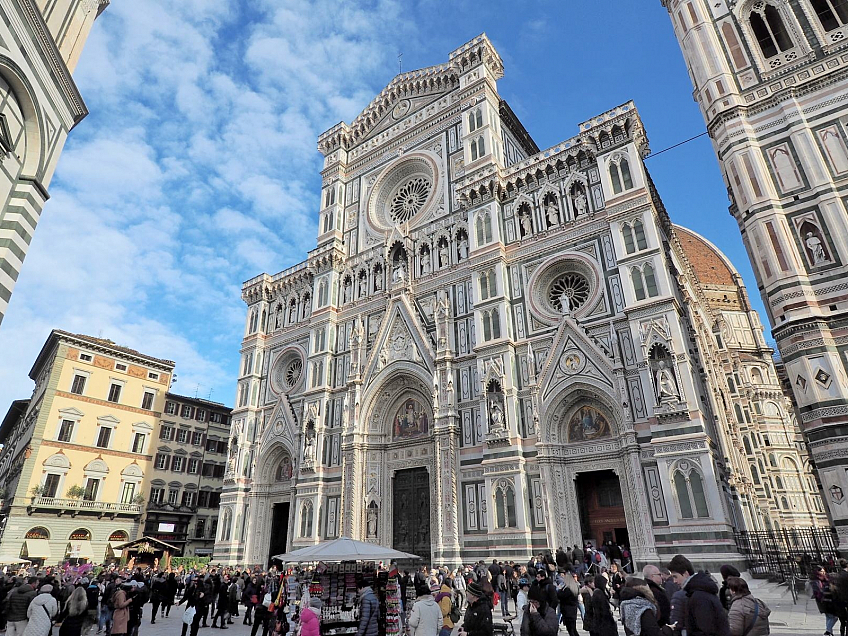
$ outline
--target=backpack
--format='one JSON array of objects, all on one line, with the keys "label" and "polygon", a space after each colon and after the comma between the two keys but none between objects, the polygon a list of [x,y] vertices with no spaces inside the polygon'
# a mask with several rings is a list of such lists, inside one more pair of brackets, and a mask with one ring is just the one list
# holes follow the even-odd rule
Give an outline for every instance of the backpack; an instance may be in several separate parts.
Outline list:
[{"label": "backpack", "polygon": [[458,601],[455,597],[451,602],[451,606],[449,616],[450,621],[455,625],[461,620],[461,613]]}]

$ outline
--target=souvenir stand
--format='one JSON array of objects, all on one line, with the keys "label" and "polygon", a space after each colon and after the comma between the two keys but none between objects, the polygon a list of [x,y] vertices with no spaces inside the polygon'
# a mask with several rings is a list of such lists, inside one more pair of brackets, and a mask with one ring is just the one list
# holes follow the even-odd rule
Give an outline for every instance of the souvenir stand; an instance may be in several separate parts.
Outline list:
[{"label": "souvenir stand", "polygon": [[[402,632],[400,605],[400,589],[397,576],[385,571],[375,571],[374,562],[394,559],[418,559],[419,557],[374,544],[359,542],[344,537],[334,541],[313,546],[273,557],[285,563],[319,563],[314,570],[308,589],[308,597],[316,596],[322,599],[321,636],[351,636],[356,634],[359,622],[357,580],[363,578],[371,585],[380,603],[381,615],[384,619],[379,622],[379,636],[396,636]],[[290,605],[296,604],[297,585],[287,583],[287,595]]]}]

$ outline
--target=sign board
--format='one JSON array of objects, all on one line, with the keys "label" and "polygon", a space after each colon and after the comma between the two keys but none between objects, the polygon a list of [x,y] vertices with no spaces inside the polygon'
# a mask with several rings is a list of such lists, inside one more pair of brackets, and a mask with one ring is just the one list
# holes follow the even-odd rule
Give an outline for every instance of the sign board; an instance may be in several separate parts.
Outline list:
[{"label": "sign board", "polygon": [[171,533],[175,532],[175,523],[158,523],[158,531],[161,532]]}]

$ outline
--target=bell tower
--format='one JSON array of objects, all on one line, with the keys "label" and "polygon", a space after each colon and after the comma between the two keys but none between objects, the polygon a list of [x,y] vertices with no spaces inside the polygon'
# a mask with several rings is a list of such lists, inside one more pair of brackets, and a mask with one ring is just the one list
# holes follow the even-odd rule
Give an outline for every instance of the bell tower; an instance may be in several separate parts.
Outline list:
[{"label": "bell tower", "polygon": [[668,11],[694,86],[693,96],[703,114],[729,192],[730,212],[738,222],[798,406],[799,422],[810,447],[832,523],[840,534],[840,550],[848,549],[848,434],[848,282],[848,213],[848,3],[844,0],[661,0]]}]

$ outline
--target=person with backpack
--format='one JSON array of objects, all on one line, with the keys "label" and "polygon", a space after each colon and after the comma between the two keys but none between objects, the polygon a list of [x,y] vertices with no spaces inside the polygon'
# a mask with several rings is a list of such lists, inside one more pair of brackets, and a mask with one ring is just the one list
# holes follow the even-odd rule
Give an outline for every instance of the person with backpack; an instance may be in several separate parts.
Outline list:
[{"label": "person with backpack", "polygon": [[740,577],[729,576],[726,583],[730,593],[728,619],[730,630],[730,636],[765,636],[770,633],[769,618],[770,610],[763,601],[753,597],[745,580]]},{"label": "person with backpack", "polygon": [[468,608],[466,612],[463,624],[459,628],[458,636],[493,636],[492,606],[482,585],[477,582],[468,583],[467,592]]},{"label": "person with backpack", "polygon": [[449,573],[443,581],[441,587],[434,598],[441,610],[443,619],[443,625],[439,636],[450,636],[456,622],[460,621],[460,615],[458,607],[454,599],[455,594],[452,587],[453,581],[453,575]]},{"label": "person with backpack", "polygon": [[356,581],[359,592],[359,623],[357,631],[357,636],[378,636],[379,626],[380,611],[379,602],[371,587],[364,578],[360,578]]},{"label": "person with backpack", "polygon": [[812,598],[815,599],[819,612],[825,615],[826,621],[824,636],[832,636],[832,631],[838,619],[829,578],[823,567],[819,566],[814,566],[811,572],[810,586],[812,591]]},{"label": "person with backpack", "polygon": [[24,636],[47,636],[51,633],[53,621],[57,616],[59,612],[59,605],[52,593],[54,588],[49,584],[45,584],[40,588],[39,592],[28,606],[27,611],[28,622],[23,633]]}]

